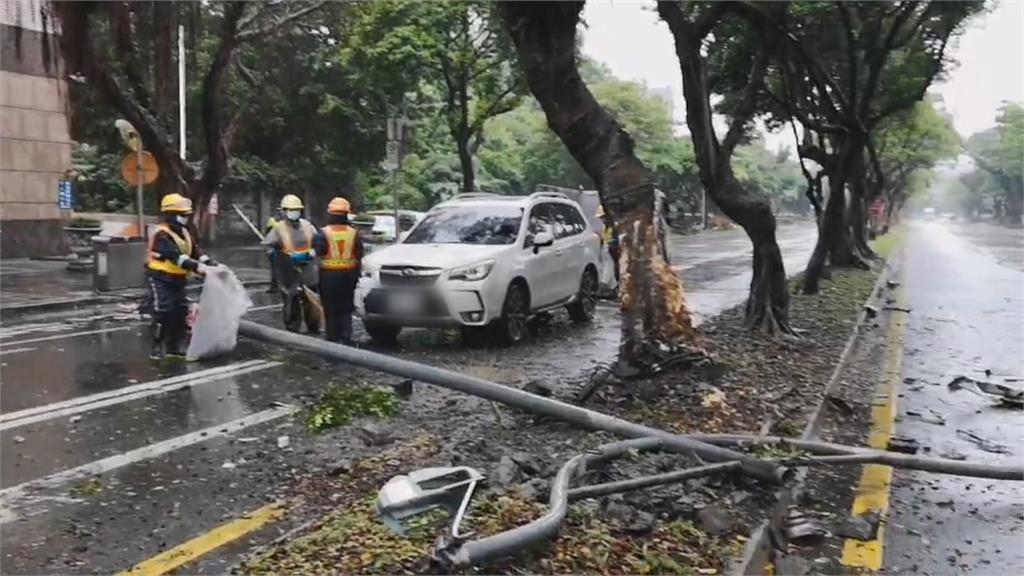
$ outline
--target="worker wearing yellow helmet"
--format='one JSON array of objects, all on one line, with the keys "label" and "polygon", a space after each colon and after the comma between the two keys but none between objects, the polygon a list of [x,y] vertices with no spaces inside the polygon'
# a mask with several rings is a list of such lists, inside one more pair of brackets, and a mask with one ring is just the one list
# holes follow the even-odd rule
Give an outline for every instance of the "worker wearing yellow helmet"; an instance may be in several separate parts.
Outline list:
[{"label": "worker wearing yellow helmet", "polygon": [[207,266],[216,265],[209,257],[201,253],[187,225],[192,211],[192,201],[180,194],[172,193],[162,197],[160,209],[162,220],[149,243],[147,267],[148,307],[153,314],[152,347],[151,357],[158,360],[166,354],[170,356],[184,356],[184,347],[188,307],[185,290],[189,273],[203,275]]},{"label": "worker wearing yellow helmet", "polygon": [[325,316],[326,340],[350,345],[352,341],[352,317],[356,287],[361,273],[361,262],[363,255],[363,245],[357,230],[349,222],[351,207],[349,202],[345,198],[335,197],[328,204],[328,225],[322,228],[314,239],[316,253],[321,255],[320,268],[320,294]]},{"label": "worker wearing yellow helmet", "polygon": [[277,224],[264,238],[262,244],[266,246],[270,257],[275,267],[282,291],[287,292],[297,285],[297,281],[301,279],[306,286],[312,289],[317,287],[317,270],[313,265],[316,255],[313,244],[313,239],[318,230],[306,219],[302,217],[304,206],[302,200],[294,194],[288,194],[281,199],[280,207],[286,218]]}]

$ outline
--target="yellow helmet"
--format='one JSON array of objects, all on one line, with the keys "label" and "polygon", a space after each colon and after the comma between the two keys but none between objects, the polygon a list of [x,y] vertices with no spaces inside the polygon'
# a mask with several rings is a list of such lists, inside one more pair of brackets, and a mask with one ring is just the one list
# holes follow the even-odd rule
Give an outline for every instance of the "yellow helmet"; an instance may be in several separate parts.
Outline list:
[{"label": "yellow helmet", "polygon": [[604,204],[599,204],[597,209],[595,215],[598,218],[603,218],[605,215],[605,211],[603,205]]},{"label": "yellow helmet", "polygon": [[328,209],[328,213],[334,215],[348,214],[350,212],[351,208],[350,204],[347,199],[340,197],[335,197],[329,202]]},{"label": "yellow helmet", "polygon": [[162,198],[160,208],[161,212],[178,213],[187,215],[192,213],[193,209],[192,201],[183,195],[175,193],[171,193]]},{"label": "yellow helmet", "polygon": [[302,210],[304,207],[302,200],[297,196],[293,194],[288,194],[282,198],[280,208],[284,210]]}]

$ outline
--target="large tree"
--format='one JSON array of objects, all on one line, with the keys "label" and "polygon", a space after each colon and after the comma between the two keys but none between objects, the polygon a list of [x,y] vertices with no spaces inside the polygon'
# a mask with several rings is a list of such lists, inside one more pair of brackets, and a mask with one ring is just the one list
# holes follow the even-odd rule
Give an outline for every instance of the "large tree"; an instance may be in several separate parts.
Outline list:
[{"label": "large tree", "polygon": [[772,39],[772,64],[768,85],[777,117],[782,121],[797,119],[811,135],[800,145],[800,156],[816,161],[827,174],[829,194],[819,228],[819,239],[805,272],[804,292],[816,293],[826,264],[866,266],[861,248],[853,242],[852,230],[862,229],[866,217],[864,175],[873,130],[889,116],[908,109],[923,98],[928,88],[948,65],[947,47],[967,17],[983,9],[981,2],[942,1],[856,2],[799,2],[786,3],[785,10],[772,9],[776,5],[744,2],[741,9],[751,23]]},{"label": "large tree", "polygon": [[651,345],[692,345],[699,341],[686,306],[682,283],[671,269],[661,248],[654,214],[655,190],[652,173],[637,157],[634,142],[612,115],[599,103],[581,77],[577,64],[577,27],[584,2],[501,2],[497,8],[515,44],[530,89],[544,110],[548,124],[595,183],[605,208],[622,234],[622,257],[621,302],[623,316],[620,360],[634,361],[643,356]]},{"label": "large tree", "polygon": [[[747,134],[756,111],[768,65],[768,39],[750,34],[742,22],[729,28],[724,20],[734,6],[727,3],[702,4],[662,1],[657,4],[660,16],[666,22],[674,37],[676,54],[681,69],[687,117],[702,184],[715,203],[728,217],[742,226],[753,244],[753,273],[746,306],[746,319],[751,326],[769,333],[793,334],[789,322],[789,295],[783,259],[776,238],[776,222],[768,197],[742,184],[733,171],[732,154]],[[716,89],[725,94],[730,123],[723,137],[719,137],[714,126],[711,98]],[[720,50],[727,51],[736,57],[720,61],[718,69],[711,69],[708,55]],[[714,83],[714,78],[725,79],[731,77],[726,67],[731,69],[733,79],[739,69],[739,81]]]},{"label": "large tree", "polygon": [[1024,167],[1024,106],[1017,103],[1005,103],[1000,109],[994,128],[973,135],[968,139],[966,148],[971,157],[979,168],[990,174],[1003,190],[1003,201],[1006,209],[1001,216],[1006,222],[1017,225],[1024,223]]},{"label": "large tree", "polygon": [[[83,81],[109,106],[138,130],[146,149],[154,155],[161,172],[161,190],[183,193],[193,198],[200,214],[229,170],[229,149],[244,112],[240,108],[229,115],[225,105],[226,91],[237,49],[245,44],[289,28],[295,22],[322,7],[324,2],[251,3],[237,0],[223,3],[194,4],[134,1],[100,2],[59,0],[54,3],[54,9],[61,26],[61,51],[69,75]],[[205,158],[199,171],[178,156],[173,119],[168,112],[171,102],[172,29],[196,10],[203,12],[201,19],[192,18],[191,23],[201,21],[217,30],[201,75],[199,102]],[[145,64],[153,62],[153,75]]]}]

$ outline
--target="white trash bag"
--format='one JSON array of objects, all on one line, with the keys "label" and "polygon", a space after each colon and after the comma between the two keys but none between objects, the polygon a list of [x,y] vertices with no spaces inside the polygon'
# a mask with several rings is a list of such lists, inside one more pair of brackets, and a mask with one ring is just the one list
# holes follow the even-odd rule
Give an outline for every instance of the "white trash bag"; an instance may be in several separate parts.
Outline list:
[{"label": "white trash bag", "polygon": [[193,361],[208,358],[233,351],[236,345],[240,319],[253,304],[249,294],[233,272],[224,265],[208,266],[186,357],[187,361]]}]

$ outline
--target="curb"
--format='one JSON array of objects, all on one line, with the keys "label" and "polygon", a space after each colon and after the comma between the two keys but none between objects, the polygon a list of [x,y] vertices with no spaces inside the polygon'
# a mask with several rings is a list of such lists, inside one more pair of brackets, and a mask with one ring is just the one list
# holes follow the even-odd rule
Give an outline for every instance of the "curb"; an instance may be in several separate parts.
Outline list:
[{"label": "curb", "polygon": [[[752,534],[743,551],[741,558],[733,564],[732,574],[736,576],[753,576],[764,574],[764,568],[771,560],[773,547],[771,529],[774,520],[784,517],[788,511],[790,505],[802,491],[809,468],[800,468],[789,485],[781,487],[776,493],[776,503],[773,507],[769,518],[761,522]],[[865,302],[823,392],[822,398],[800,437],[803,441],[816,439],[824,419],[826,398],[838,388],[841,374],[845,369],[867,318],[867,311],[865,307],[878,300],[893,270],[891,264],[901,256],[903,247],[899,247],[894,255],[886,259],[871,292]]]},{"label": "curb", "polygon": [[[11,318],[27,314],[71,310],[93,306],[120,303],[135,300],[142,297],[142,290],[136,291],[131,292],[125,291],[118,293],[101,294],[97,293],[93,296],[78,298],[60,298],[38,302],[0,307],[0,319],[8,320]],[[270,285],[268,280],[255,280],[241,283],[247,289]],[[186,287],[186,291],[189,295],[201,292],[202,284],[194,284]]]}]

